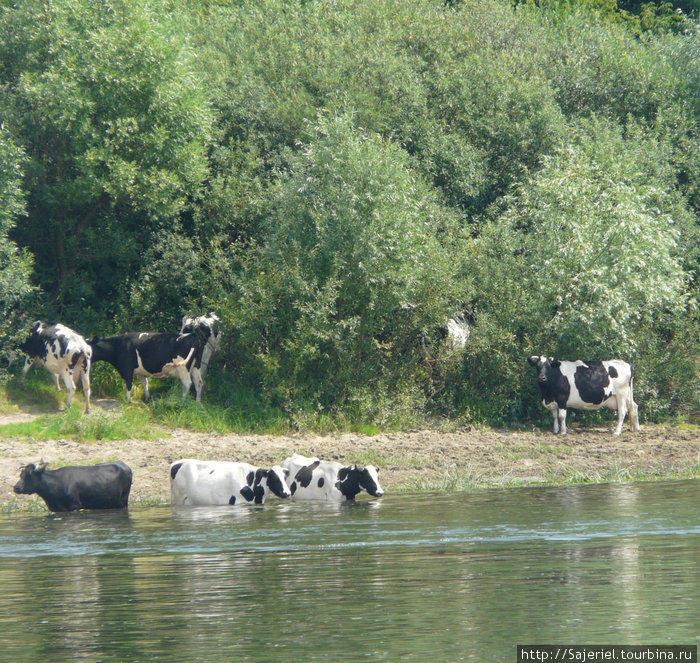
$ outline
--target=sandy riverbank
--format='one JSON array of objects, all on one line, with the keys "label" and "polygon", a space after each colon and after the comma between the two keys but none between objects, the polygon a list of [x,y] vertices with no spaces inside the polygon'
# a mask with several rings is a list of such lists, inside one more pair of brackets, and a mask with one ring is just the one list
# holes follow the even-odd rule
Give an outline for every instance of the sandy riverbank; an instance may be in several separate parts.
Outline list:
[{"label": "sandy riverbank", "polygon": [[380,467],[380,477],[385,491],[435,489],[507,483],[531,483],[582,480],[625,479],[700,475],[700,431],[682,427],[649,425],[636,435],[625,429],[620,439],[613,436],[608,428],[572,427],[566,437],[560,437],[544,431],[483,430],[467,429],[455,432],[421,431],[366,436],[354,434],[322,435],[212,435],[176,430],[155,440],[130,440],[81,442],[69,439],[45,441],[0,437],[0,504],[20,506],[38,498],[13,495],[12,487],[17,480],[20,466],[29,462],[45,462],[51,467],[73,464],[87,464],[120,459],[133,468],[132,504],[142,502],[167,502],[169,498],[169,463],[183,457],[247,461],[264,467],[276,464],[295,451],[327,459],[374,464]]}]

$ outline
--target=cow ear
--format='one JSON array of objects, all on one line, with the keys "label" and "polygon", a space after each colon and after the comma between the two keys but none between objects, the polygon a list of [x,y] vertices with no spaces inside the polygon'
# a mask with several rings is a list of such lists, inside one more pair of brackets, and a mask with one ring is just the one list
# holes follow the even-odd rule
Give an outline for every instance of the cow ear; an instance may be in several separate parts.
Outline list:
[{"label": "cow ear", "polygon": [[285,480],[289,477],[290,473],[289,469],[287,468],[283,468],[283,472],[285,479]]},{"label": "cow ear", "polygon": [[257,484],[263,479],[261,478],[267,477],[268,473],[268,470],[262,468],[258,468],[256,472],[255,479],[255,484]]},{"label": "cow ear", "polygon": [[533,366],[537,366],[539,359],[539,357],[535,356],[531,356],[528,358],[528,362]]}]

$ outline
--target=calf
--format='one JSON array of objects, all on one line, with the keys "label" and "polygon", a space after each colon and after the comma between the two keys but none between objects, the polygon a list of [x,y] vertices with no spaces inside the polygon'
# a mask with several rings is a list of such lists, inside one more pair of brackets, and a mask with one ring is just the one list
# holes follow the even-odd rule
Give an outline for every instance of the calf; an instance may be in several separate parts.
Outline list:
[{"label": "calf", "polygon": [[290,492],[283,469],[278,465],[266,470],[244,462],[200,461],[192,459],[184,459],[172,463],[170,467],[171,487],[171,501],[173,505],[199,506],[206,505],[233,505],[245,501],[263,505],[266,495],[270,492],[280,498],[290,498]]},{"label": "calf", "polygon": [[536,368],[544,406],[553,411],[553,433],[566,434],[566,411],[567,407],[589,410],[596,410],[604,407],[618,411],[618,420],[614,435],[620,435],[627,411],[630,415],[630,425],[634,431],[639,431],[638,407],[633,398],[633,384],[632,367],[628,363],[619,360],[601,361],[562,361],[543,356],[532,356],[528,360],[531,365]]},{"label": "calf", "polygon": [[92,362],[106,361],[114,366],[126,383],[126,399],[130,402],[134,376],[138,376],[143,384],[145,402],[149,400],[148,378],[179,378],[183,387],[183,400],[187,395],[193,383],[196,391],[196,400],[200,402],[203,385],[203,381],[200,371],[203,347],[201,339],[195,334],[182,335],[162,333],[146,333],[132,332],[112,337],[96,337],[87,341],[92,349]]},{"label": "calf", "polygon": [[90,401],[91,391],[90,382],[91,348],[82,336],[71,329],[59,323],[49,324],[38,321],[33,325],[29,338],[19,346],[26,356],[22,377],[23,382],[31,367],[36,364],[43,366],[53,375],[57,387],[59,387],[59,377],[62,379],[67,391],[66,410],[70,408],[78,380],[81,381],[86,401],[86,412],[90,412]]},{"label": "calf", "polygon": [[290,490],[294,500],[320,500],[333,501],[354,500],[357,494],[364,488],[371,496],[380,497],[385,493],[379,484],[378,471],[373,465],[368,465],[362,469],[355,465],[345,466],[337,462],[322,461],[315,457],[309,458],[298,454],[294,454],[283,462],[283,467],[289,471],[289,480]]},{"label": "calf", "polygon": [[68,466],[53,470],[48,470],[43,466],[37,467],[32,463],[22,468],[19,481],[14,487],[15,494],[38,494],[45,502],[49,510],[56,512],[71,511],[81,509],[114,509],[127,507],[132,480],[132,470],[124,463],[120,461],[89,466]]},{"label": "calf", "polygon": [[211,358],[219,349],[222,334],[220,328],[220,319],[213,311],[205,315],[193,318],[187,316],[183,317],[180,335],[194,333],[200,337],[204,344],[200,371],[202,379],[205,378],[209,363]]}]

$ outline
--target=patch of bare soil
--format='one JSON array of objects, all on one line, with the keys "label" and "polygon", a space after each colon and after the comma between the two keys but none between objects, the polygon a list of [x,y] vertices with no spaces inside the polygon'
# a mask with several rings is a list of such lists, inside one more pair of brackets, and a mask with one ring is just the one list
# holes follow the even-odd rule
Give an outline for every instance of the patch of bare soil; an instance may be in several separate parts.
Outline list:
[{"label": "patch of bare soil", "polygon": [[41,442],[16,438],[0,438],[0,503],[14,503],[37,498],[14,495],[12,488],[23,464],[45,462],[51,467],[88,464],[121,459],[133,469],[132,503],[142,501],[169,502],[169,464],[181,458],[241,460],[269,467],[295,452],[318,456],[324,459],[375,464],[381,468],[380,476],[384,490],[414,490],[422,486],[439,486],[451,478],[467,477],[479,484],[550,482],[586,476],[596,479],[608,477],[667,476],[697,474],[700,467],[700,433],[686,428],[649,425],[636,434],[626,429],[618,439],[608,429],[571,427],[567,436],[557,436],[545,431],[483,430],[467,429],[456,432],[423,431],[365,436],[356,434],[271,436],[234,434],[212,435],[177,430],[160,439],[87,442],[66,439]]}]

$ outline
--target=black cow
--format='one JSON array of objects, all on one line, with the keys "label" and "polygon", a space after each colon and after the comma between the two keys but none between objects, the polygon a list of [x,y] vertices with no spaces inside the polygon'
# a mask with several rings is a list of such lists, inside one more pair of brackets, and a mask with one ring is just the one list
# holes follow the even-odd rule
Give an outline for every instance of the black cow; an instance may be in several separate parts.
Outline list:
[{"label": "black cow", "polygon": [[41,365],[54,375],[56,386],[59,387],[58,377],[62,379],[67,390],[66,411],[70,408],[71,402],[76,390],[77,380],[81,381],[86,401],[86,412],[90,412],[90,400],[91,392],[90,381],[91,349],[83,337],[71,329],[59,323],[48,324],[38,321],[33,324],[29,338],[18,347],[27,355],[23,370],[22,381],[33,364]]},{"label": "black cow", "polygon": [[633,386],[632,367],[626,362],[618,360],[602,361],[562,361],[543,356],[531,356],[528,360],[531,365],[537,369],[538,381],[543,399],[543,405],[552,411],[554,422],[553,429],[555,433],[566,434],[566,407],[590,410],[596,410],[604,407],[618,411],[618,422],[614,432],[620,436],[626,413],[630,412],[630,423],[634,431],[639,431],[638,414],[638,407],[633,398]]},{"label": "black cow", "polygon": [[37,467],[32,463],[22,468],[19,481],[14,487],[15,494],[38,494],[45,502],[49,510],[56,512],[70,511],[82,509],[114,509],[127,507],[132,480],[132,470],[124,463],[120,461],[89,466],[68,466],[51,471],[42,466]]},{"label": "black cow", "polygon": [[92,349],[92,362],[106,361],[114,366],[126,383],[126,400],[130,402],[134,376],[139,376],[144,388],[144,400],[149,401],[148,378],[179,378],[183,386],[183,398],[186,397],[192,384],[195,386],[196,400],[200,402],[203,385],[203,381],[200,371],[203,347],[203,341],[198,335],[192,334],[145,333],[133,332],[111,337],[96,337],[87,341]]}]

